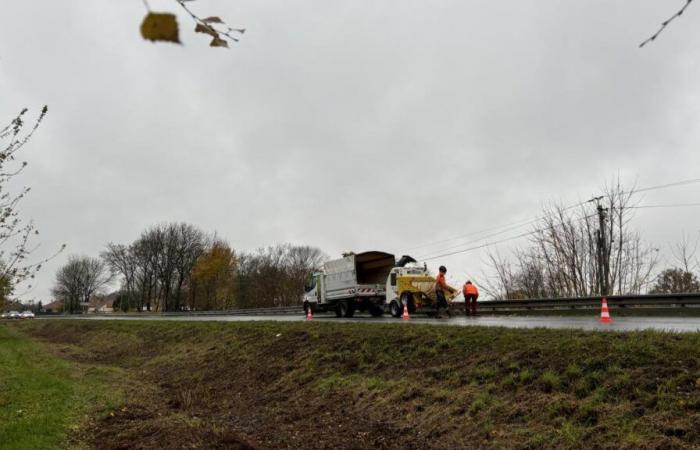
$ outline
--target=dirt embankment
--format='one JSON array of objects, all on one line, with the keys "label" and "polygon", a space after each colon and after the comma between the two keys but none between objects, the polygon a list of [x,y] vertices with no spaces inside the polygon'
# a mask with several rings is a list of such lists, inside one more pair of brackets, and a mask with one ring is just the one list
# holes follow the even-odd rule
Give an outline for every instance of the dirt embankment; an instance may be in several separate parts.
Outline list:
[{"label": "dirt embankment", "polygon": [[98,371],[111,386],[124,392],[123,402],[98,408],[79,437],[92,447],[101,449],[272,448],[308,449],[393,448],[698,448],[700,444],[700,334],[590,333],[567,331],[317,323],[217,323],[38,321],[16,325],[88,373]]}]

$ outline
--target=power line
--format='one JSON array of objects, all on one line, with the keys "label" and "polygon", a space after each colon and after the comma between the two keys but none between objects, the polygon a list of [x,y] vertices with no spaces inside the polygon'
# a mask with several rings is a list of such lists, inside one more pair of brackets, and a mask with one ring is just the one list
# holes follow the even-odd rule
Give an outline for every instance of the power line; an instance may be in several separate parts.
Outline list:
[{"label": "power line", "polygon": [[[466,245],[476,243],[488,238],[497,236],[522,227],[523,226],[536,223],[545,219],[546,219],[546,216],[541,216],[520,225],[515,225],[508,228],[495,233],[484,236],[478,239],[453,245],[442,249],[433,251],[427,254],[428,255],[449,250]],[[561,212],[580,206],[587,203],[591,202],[593,200],[587,200],[589,201],[580,202],[562,209],[561,208]],[[423,261],[423,256],[416,258]],[[498,227],[493,229],[503,228],[502,227]]]},{"label": "power line", "polygon": [[[538,222],[543,219],[537,218],[539,219],[532,220],[522,225],[518,225],[505,229],[501,231],[483,236],[481,238],[457,244],[437,250],[428,253],[428,255],[437,252],[441,252],[466,245],[482,241],[490,237],[494,237],[510,231],[512,231],[526,225],[531,224]],[[422,257],[418,257],[419,260],[422,260]]]},{"label": "power line", "polygon": [[422,261],[428,261],[439,258],[449,256],[474,250],[483,248],[523,237],[534,234],[538,230],[526,233],[492,242],[488,242],[484,244],[477,246],[464,249],[452,252],[433,256],[425,258],[422,258]]},{"label": "power line", "polygon": [[498,226],[476,231],[446,239],[438,241],[434,241],[422,244],[412,247],[406,248],[405,251],[409,251],[421,248],[435,245],[453,241],[458,239],[462,239],[468,237],[492,231],[498,230],[504,228],[518,225],[523,226],[533,223],[538,221],[540,219],[527,219],[527,221],[520,221],[514,222],[510,224],[505,224]]},{"label": "power line", "polygon": [[[421,248],[428,247],[486,233],[497,230],[499,231],[468,242],[457,244],[451,246],[437,251],[441,252],[447,250],[460,246],[478,242],[488,238],[503,234],[516,229],[539,222],[545,218],[544,216],[539,216],[535,218],[525,221],[519,221],[485,229],[443,240],[430,242],[405,249],[402,253]],[[624,191],[622,193],[631,195],[639,193],[696,183],[700,183],[700,178],[695,178],[675,182]],[[591,202],[602,197],[594,197],[593,199],[573,204],[562,209],[563,212]],[[626,207],[632,209],[639,209],[645,207]]]},{"label": "power line", "polygon": [[700,207],[700,203],[685,203],[681,204],[665,204],[651,205],[647,205],[631,206],[626,208],[633,209],[657,208],[667,208],[690,207]]},{"label": "power line", "polygon": [[[404,249],[405,253],[406,252],[420,248],[428,247],[461,239],[505,228],[499,232],[477,239],[472,242],[477,242],[487,238],[502,234],[524,226],[536,223],[544,219],[544,216],[540,216],[524,221],[520,221],[489,228],[442,240],[430,242]],[[565,211],[585,204],[589,201],[583,201],[566,207],[561,210]],[[465,245],[471,242],[456,244],[459,245]]]},{"label": "power line", "polygon": [[635,194],[637,193],[655,190],[684,185],[697,183],[700,182],[700,178],[694,178],[696,179],[691,179],[670,183],[659,185],[643,188],[638,189],[634,189],[630,191],[625,193]]},{"label": "power line", "polygon": [[[452,252],[425,257],[419,259],[423,261],[427,261],[439,258],[453,255],[479,249],[528,236],[540,232],[562,225],[558,224],[551,226],[534,230],[530,232],[524,233],[514,236],[496,241],[490,242],[476,246],[463,249]],[[626,208],[633,209],[658,208],[694,207],[700,207],[700,203],[683,203],[679,204],[670,204],[648,205],[630,206]],[[595,216],[597,214],[592,214],[581,218],[578,221],[584,220]],[[668,187],[668,185],[663,185],[664,187]],[[473,242],[480,242],[478,240]]]},{"label": "power line", "polygon": [[[547,227],[538,229],[500,240],[489,242],[476,246],[447,253],[432,256],[420,259],[423,261],[427,261],[439,258],[453,255],[479,249],[509,241],[532,235],[534,234],[561,226],[561,223]],[[597,215],[597,213],[579,218],[577,221],[582,221]]]}]

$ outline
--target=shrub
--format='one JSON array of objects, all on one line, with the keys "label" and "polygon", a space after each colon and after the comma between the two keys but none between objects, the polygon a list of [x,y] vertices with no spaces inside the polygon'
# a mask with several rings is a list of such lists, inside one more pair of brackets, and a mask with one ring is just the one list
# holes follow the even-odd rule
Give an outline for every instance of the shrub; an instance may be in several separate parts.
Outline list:
[{"label": "shrub", "polygon": [[534,376],[533,372],[528,369],[525,369],[520,372],[519,377],[519,381],[524,384],[530,383],[534,378]]},{"label": "shrub", "polygon": [[558,389],[561,383],[559,375],[555,372],[548,369],[541,375],[539,380],[543,390],[546,392],[550,392],[554,390]]}]

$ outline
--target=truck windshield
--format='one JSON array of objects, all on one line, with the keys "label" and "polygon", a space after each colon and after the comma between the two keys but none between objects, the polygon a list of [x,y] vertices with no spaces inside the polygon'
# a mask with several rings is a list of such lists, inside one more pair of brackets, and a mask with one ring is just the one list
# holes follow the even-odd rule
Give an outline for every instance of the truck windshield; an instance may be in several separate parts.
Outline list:
[{"label": "truck windshield", "polygon": [[316,278],[313,274],[307,281],[305,287],[305,292],[309,292],[315,288],[316,284]]}]

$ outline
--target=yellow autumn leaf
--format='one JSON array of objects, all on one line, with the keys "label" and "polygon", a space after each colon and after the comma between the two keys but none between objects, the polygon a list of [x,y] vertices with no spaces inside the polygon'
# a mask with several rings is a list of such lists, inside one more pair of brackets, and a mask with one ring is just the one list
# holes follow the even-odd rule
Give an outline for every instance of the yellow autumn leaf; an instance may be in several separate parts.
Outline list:
[{"label": "yellow autumn leaf", "polygon": [[205,33],[210,35],[213,37],[218,37],[219,35],[211,26],[200,23],[197,23],[197,24],[195,28],[195,32],[201,33]]},{"label": "yellow autumn leaf", "polygon": [[211,48],[212,47],[223,47],[228,48],[228,42],[218,37],[214,37],[210,43]]},{"label": "yellow autumn leaf", "polygon": [[212,16],[204,19],[201,21],[208,23],[225,23],[217,16]]},{"label": "yellow autumn leaf", "polygon": [[154,41],[160,41],[180,43],[178,26],[175,15],[170,13],[157,13],[149,12],[145,17],[141,25],[141,33],[144,39]]}]

